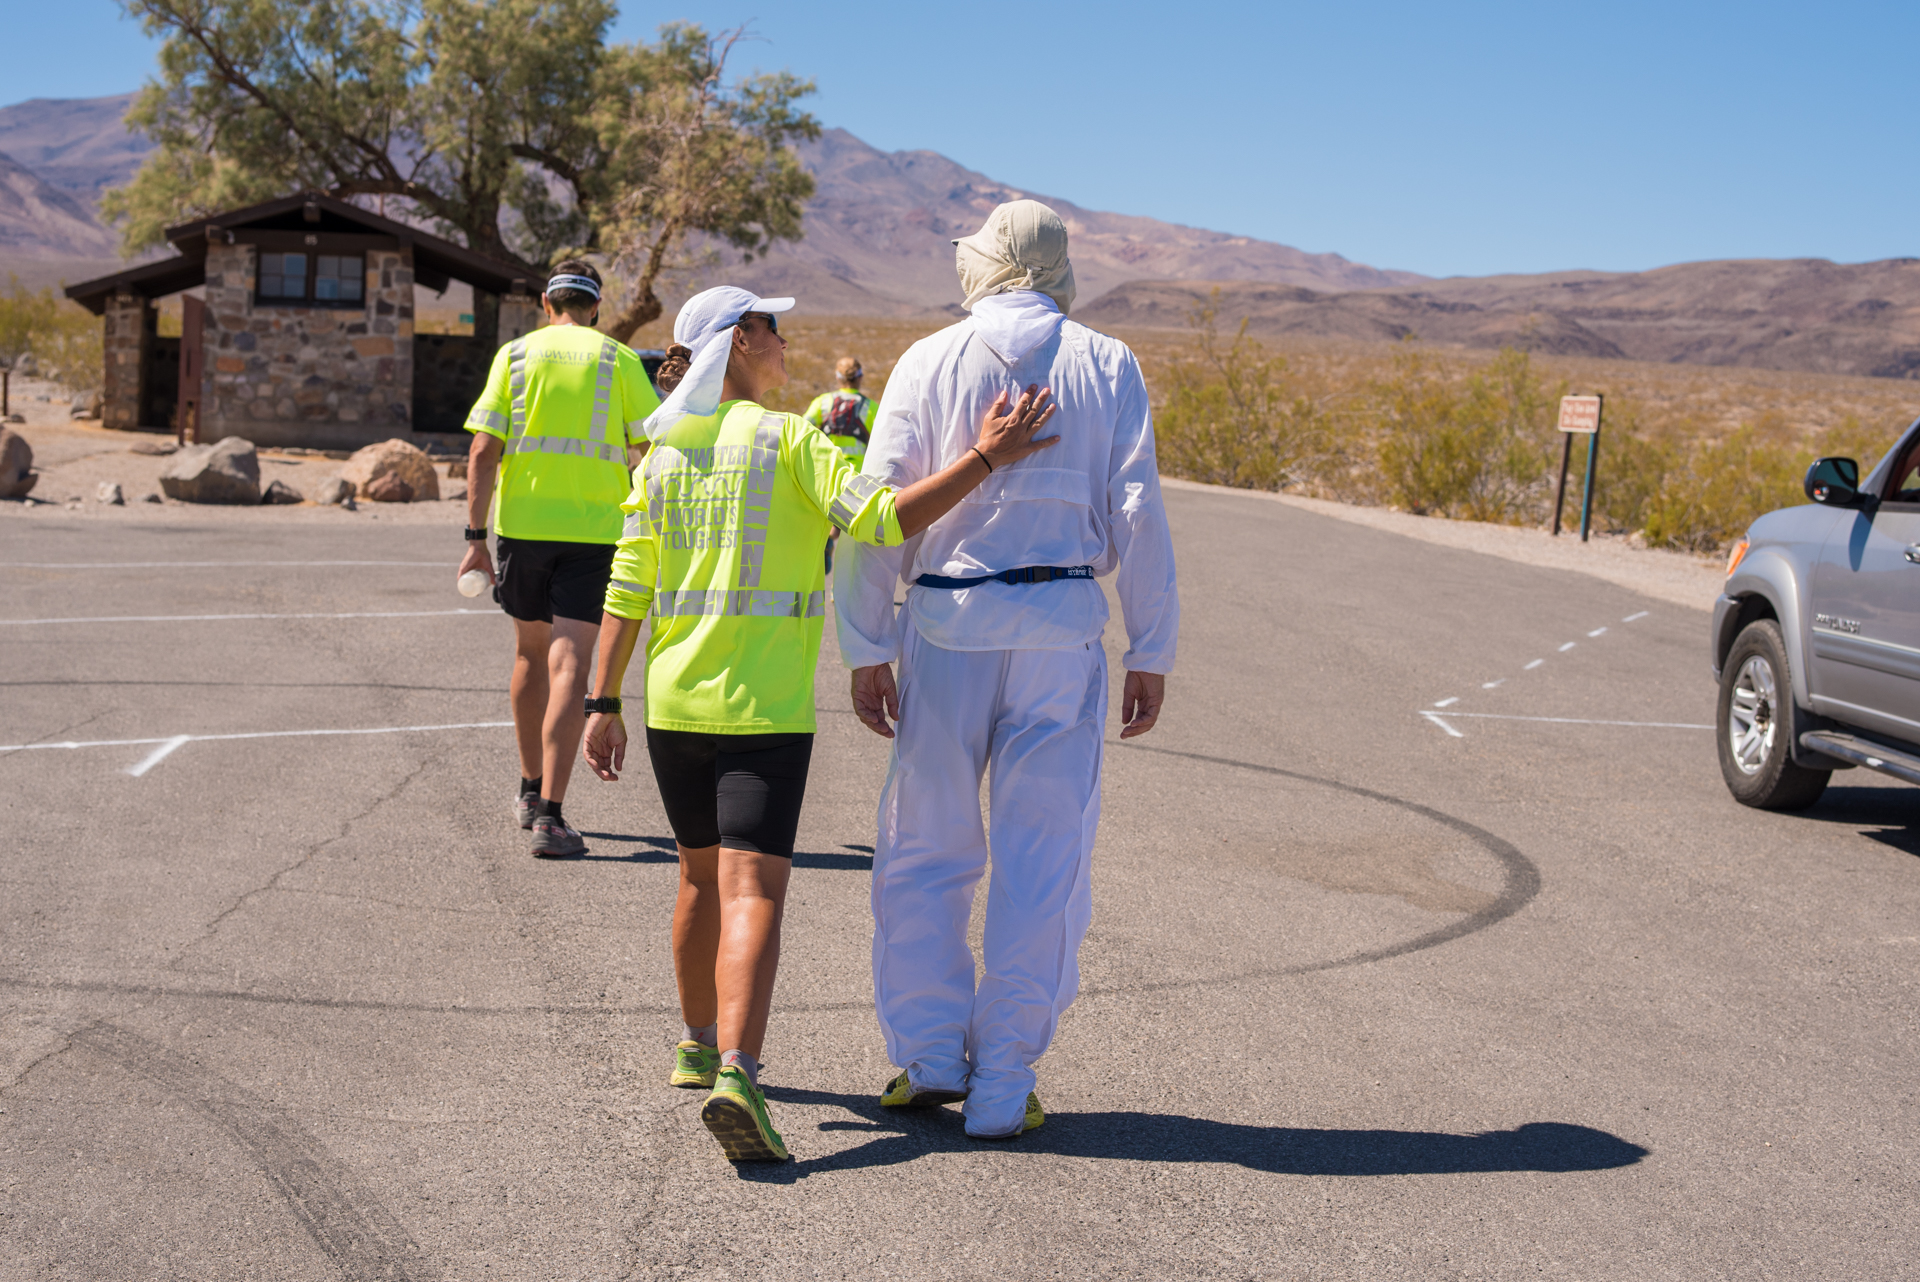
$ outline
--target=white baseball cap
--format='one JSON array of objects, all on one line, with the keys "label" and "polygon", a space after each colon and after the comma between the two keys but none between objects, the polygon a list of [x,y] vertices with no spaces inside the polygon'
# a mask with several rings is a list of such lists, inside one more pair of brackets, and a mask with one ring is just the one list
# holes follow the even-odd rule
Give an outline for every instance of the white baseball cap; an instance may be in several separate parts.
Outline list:
[{"label": "white baseball cap", "polygon": [[736,286],[718,286],[694,295],[683,304],[674,321],[674,339],[694,352],[689,370],[678,386],[643,424],[649,439],[657,442],[681,417],[711,415],[720,403],[731,342],[731,330],[748,313],[780,313],[792,309],[796,301],[792,297],[762,298]]}]

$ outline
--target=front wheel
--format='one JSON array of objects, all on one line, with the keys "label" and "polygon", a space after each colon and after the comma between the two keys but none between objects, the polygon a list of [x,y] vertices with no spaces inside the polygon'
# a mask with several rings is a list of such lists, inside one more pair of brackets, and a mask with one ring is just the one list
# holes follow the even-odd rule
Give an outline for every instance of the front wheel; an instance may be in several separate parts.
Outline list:
[{"label": "front wheel", "polygon": [[1818,800],[1829,782],[1831,771],[1809,769],[1795,763],[1790,755],[1795,733],[1794,705],[1783,637],[1777,622],[1763,618],[1748,625],[1737,637],[1722,670],[1716,724],[1718,754],[1723,777],[1731,793],[1740,803],[1762,809],[1787,810],[1806,808]]}]

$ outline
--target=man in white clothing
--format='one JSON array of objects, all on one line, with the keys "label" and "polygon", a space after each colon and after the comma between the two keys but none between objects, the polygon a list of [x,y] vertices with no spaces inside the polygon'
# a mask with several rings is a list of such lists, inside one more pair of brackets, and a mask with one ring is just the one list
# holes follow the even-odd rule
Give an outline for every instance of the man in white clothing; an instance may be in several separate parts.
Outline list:
[{"label": "man in white clothing", "polygon": [[[1051,208],[1026,199],[998,206],[979,234],[954,242],[969,318],[913,345],[891,373],[874,425],[863,472],[887,485],[909,485],[968,454],[982,411],[1002,395],[1053,394],[1055,444],[997,472],[926,532],[892,549],[860,547],[835,566],[838,636],[860,718],[895,743],[879,810],[872,894],[876,1004],[892,1062],[902,1069],[882,1097],[889,1106],[932,1105],[965,1098],[966,1133],[980,1139],[1011,1139],[1043,1121],[1033,1070],[1078,988],[1077,952],[1091,921],[1090,858],[1097,824],[1107,695],[1106,598],[1094,578],[1113,573],[1128,635],[1121,738],[1144,734],[1156,721],[1174,658],[1179,613],[1171,541],[1160,494],[1148,397],[1136,359],[1124,344],[1066,319],[1074,288],[1065,227]],[[978,800],[981,777],[990,771],[992,869],[980,976],[966,938],[971,904],[989,853]],[[896,618],[896,583],[911,585]]]}]

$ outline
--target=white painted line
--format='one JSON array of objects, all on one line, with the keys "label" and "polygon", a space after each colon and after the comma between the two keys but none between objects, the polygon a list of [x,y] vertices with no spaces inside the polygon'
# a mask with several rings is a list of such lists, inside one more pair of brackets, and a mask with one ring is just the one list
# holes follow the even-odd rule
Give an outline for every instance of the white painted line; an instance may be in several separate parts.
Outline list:
[{"label": "white painted line", "polygon": [[224,560],[220,561],[172,561],[81,563],[8,562],[0,568],[92,569],[97,568],[192,568],[290,566],[298,567],[377,566],[396,566],[411,567],[452,565],[450,560],[422,561],[324,560],[302,561],[276,561]]},{"label": "white painted line", "polygon": [[1487,689],[1495,688],[1504,683],[1506,679],[1504,677],[1489,682],[1483,683],[1482,688]]},{"label": "white painted line", "polygon": [[1448,716],[1562,724],[1597,725],[1654,728],[1673,728],[1699,730],[1713,730],[1711,725],[1688,723],[1672,723],[1529,716],[1462,712],[1448,713]]},{"label": "white painted line", "polygon": [[1544,659],[1536,659],[1526,664],[1523,670],[1530,671],[1540,666],[1544,663]]},{"label": "white painted line", "polygon": [[[1452,726],[1438,714],[1429,710],[1422,710],[1420,714],[1445,731],[1450,737],[1463,738],[1463,734]],[[1463,715],[1461,714],[1448,714],[1452,715]]]},{"label": "white painted line", "polygon": [[1459,696],[1455,696],[1436,702],[1433,706],[1437,708],[1445,708],[1455,703],[1459,702]]},{"label": "white painted line", "polygon": [[451,609],[453,610],[281,614],[253,613],[172,616],[102,616],[34,619],[0,619],[0,626],[101,623],[256,620],[265,619],[342,619],[497,615],[498,609]]},{"label": "white painted line", "polygon": [[1589,639],[1594,638],[1604,634],[1608,629],[1604,626],[1591,631],[1587,635]]},{"label": "white painted line", "polygon": [[417,732],[511,727],[512,721],[457,723],[350,729],[321,729],[176,736],[168,738],[145,738],[95,741],[69,741],[0,745],[0,753],[50,749],[77,749],[114,746],[169,745],[176,747],[187,742],[233,741],[270,738],[372,735]]},{"label": "white painted line", "polygon": [[1563,653],[1574,648],[1578,644],[1575,642],[1568,642],[1559,647],[1559,652]]},{"label": "white painted line", "polygon": [[141,777],[158,764],[174,751],[189,741],[189,736],[181,735],[168,740],[155,749],[138,763],[125,772],[134,777]]},{"label": "white painted line", "polygon": [[1644,610],[1627,617],[1622,620],[1623,623],[1629,623],[1648,616],[1649,612]]}]

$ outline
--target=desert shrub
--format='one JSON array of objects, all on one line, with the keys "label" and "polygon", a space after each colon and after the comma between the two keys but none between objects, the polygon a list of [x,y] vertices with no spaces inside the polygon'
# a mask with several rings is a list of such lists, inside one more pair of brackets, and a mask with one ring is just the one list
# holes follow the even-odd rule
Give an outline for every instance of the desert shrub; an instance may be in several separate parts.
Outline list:
[{"label": "desert shrub", "polygon": [[104,360],[103,322],[68,300],[57,298],[50,287],[30,293],[12,276],[8,293],[0,296],[0,356],[12,362],[30,353],[40,375],[77,391],[92,391],[100,386]]},{"label": "desert shrub", "polygon": [[1764,424],[1743,426],[1721,441],[1696,445],[1680,465],[1672,469],[1650,505],[1643,528],[1648,544],[1712,552],[1740,536],[1751,522],[1770,510],[1802,502],[1801,480],[1813,454],[1790,443]]},{"label": "desert shrub", "polygon": [[1230,341],[1223,341],[1217,330],[1218,289],[1209,300],[1196,306],[1191,319],[1196,351],[1171,362],[1165,386],[1165,400],[1155,417],[1156,446],[1162,466],[1174,474],[1214,484],[1274,491],[1299,482],[1325,467],[1331,449],[1327,420],[1313,400],[1294,386],[1286,359],[1266,352],[1248,333],[1244,320]]},{"label": "desert shrub", "polygon": [[1450,377],[1419,349],[1409,348],[1398,355],[1390,375],[1376,387],[1379,428],[1378,464],[1389,500],[1413,512],[1511,524],[1536,519],[1550,468],[1554,413],[1560,391],[1546,388],[1526,352],[1503,348],[1490,364],[1461,380]]}]

